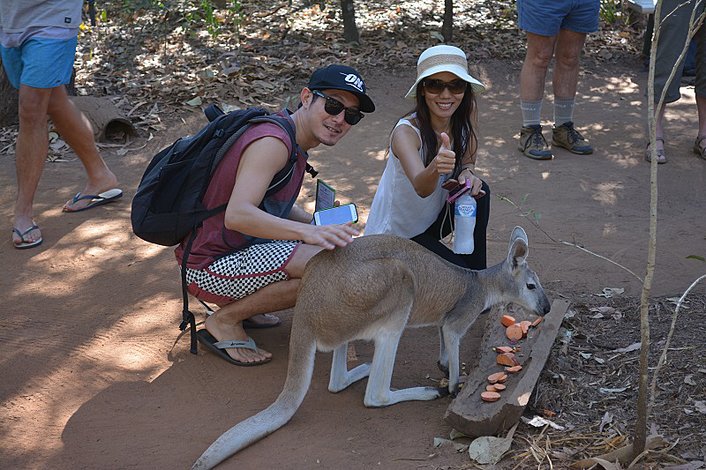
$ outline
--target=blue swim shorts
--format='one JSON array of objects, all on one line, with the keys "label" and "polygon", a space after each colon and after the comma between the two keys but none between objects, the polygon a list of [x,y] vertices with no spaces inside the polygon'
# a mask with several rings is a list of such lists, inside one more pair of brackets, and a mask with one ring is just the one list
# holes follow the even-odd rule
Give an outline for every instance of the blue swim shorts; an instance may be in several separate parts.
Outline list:
[{"label": "blue swim shorts", "polygon": [[556,36],[562,28],[579,33],[589,33],[598,31],[600,0],[517,0],[517,5],[520,29],[542,36]]},{"label": "blue swim shorts", "polygon": [[4,68],[8,78],[13,87],[19,89],[21,84],[35,88],[52,88],[70,83],[74,62],[77,43],[77,37],[65,40],[32,37],[17,47],[7,48],[0,46],[0,51]]}]

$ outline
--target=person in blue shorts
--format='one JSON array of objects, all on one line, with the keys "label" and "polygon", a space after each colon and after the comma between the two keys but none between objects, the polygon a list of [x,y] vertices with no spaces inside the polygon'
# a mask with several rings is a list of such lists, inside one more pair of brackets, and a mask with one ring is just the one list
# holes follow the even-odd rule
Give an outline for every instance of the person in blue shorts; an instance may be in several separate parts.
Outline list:
[{"label": "person in blue shorts", "polygon": [[16,145],[17,198],[15,203],[12,236],[14,247],[21,249],[36,247],[43,242],[42,233],[34,220],[33,203],[48,151],[47,119],[51,119],[58,132],[77,154],[87,172],[87,182],[83,190],[66,203],[62,209],[66,212],[76,212],[114,201],[123,195],[117,186],[118,180],[98,153],[90,123],[69,99],[65,86],[71,79],[83,4],[82,0],[26,0],[26,1],[0,1],[0,52],[4,69],[10,84],[19,90],[19,129]]},{"label": "person in blue shorts", "polygon": [[553,58],[554,64],[552,83],[554,98],[554,125],[552,131],[552,146],[564,148],[575,154],[585,155],[593,152],[592,146],[574,127],[573,116],[578,78],[580,58],[586,35],[598,29],[600,0],[517,0],[519,28],[527,33],[527,50],[520,76],[520,101],[523,121],[518,148],[527,157],[538,160],[548,160],[554,157],[542,133],[541,114],[547,70]]}]

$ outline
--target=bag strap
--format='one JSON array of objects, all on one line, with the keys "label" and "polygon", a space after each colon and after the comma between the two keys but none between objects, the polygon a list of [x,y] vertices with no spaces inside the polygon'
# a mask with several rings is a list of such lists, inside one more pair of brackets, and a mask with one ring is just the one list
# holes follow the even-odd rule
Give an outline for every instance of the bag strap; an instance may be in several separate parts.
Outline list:
[{"label": "bag strap", "polygon": [[195,316],[189,309],[189,304],[186,275],[187,262],[197,230],[193,229],[183,253],[181,267],[182,297],[183,306],[182,315],[182,321],[179,327],[181,331],[184,331],[188,325],[190,329],[190,352],[193,354],[197,354],[197,342]]},{"label": "bag strap", "polygon": [[[278,125],[287,132],[292,146],[292,150],[287,165],[275,175],[266,193],[266,197],[280,190],[288,181],[292,173],[298,150],[298,146],[296,142],[296,134],[288,119],[273,115],[265,115],[251,119],[235,136],[234,142],[250,124],[260,122],[270,122]],[[213,121],[225,113],[216,103],[210,105],[203,111],[209,121]],[[307,161],[305,170],[313,178],[318,175],[318,171],[311,165]],[[289,110],[286,111],[291,114]]]},{"label": "bag strap", "polygon": [[[295,131],[288,119],[273,115],[254,118],[250,123],[265,122],[271,122],[276,124],[286,131],[290,139],[292,146],[292,150],[288,161],[284,168],[276,174],[266,192],[265,196],[270,196],[284,187],[288,182],[293,172],[299,150],[298,144],[296,142],[296,136]],[[305,170],[313,179],[319,173],[307,161]]]},{"label": "bag strap", "polygon": [[218,116],[225,114],[223,110],[216,104],[210,104],[204,111],[204,113],[209,121],[210,122],[214,121]]}]

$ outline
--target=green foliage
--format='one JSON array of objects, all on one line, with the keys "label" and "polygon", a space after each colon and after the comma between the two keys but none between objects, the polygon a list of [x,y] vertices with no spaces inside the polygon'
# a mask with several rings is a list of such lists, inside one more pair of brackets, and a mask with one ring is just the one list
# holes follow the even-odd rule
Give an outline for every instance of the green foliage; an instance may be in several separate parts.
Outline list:
[{"label": "green foliage", "polygon": [[238,29],[242,20],[241,12],[242,8],[240,1],[234,0],[218,2],[224,6],[221,9],[215,0],[181,0],[183,15],[189,29],[205,28],[211,37],[215,38],[221,33],[223,28],[231,28]]},{"label": "green foliage", "polygon": [[181,18],[187,30],[195,32],[206,30],[211,37],[215,38],[226,28],[238,30],[242,22],[242,5],[240,0],[118,0],[113,2],[105,1],[105,8],[100,14],[101,20],[105,21],[108,15],[105,11],[111,11],[118,16],[131,15],[140,10],[154,11],[166,16]]},{"label": "green foliage", "polygon": [[600,0],[600,9],[599,14],[601,19],[606,23],[612,25],[616,24],[620,21],[624,21],[622,9],[622,0]]},{"label": "green foliage", "polygon": [[518,204],[514,203],[512,200],[505,196],[502,195],[496,196],[501,200],[508,203],[517,209],[521,211],[520,216],[523,217],[529,218],[532,223],[536,226],[538,226],[541,218],[541,213],[534,210],[534,209],[525,207],[529,194],[524,194]]}]

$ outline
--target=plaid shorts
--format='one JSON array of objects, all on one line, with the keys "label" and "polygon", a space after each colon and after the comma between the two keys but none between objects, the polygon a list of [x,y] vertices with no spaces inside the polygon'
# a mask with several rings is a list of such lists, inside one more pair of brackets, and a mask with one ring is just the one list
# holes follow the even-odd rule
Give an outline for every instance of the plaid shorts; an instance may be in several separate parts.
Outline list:
[{"label": "plaid shorts", "polygon": [[202,270],[188,269],[186,274],[189,293],[202,300],[222,305],[241,299],[272,283],[290,279],[286,267],[300,243],[296,241],[278,240],[266,243],[254,245],[220,258]]}]

